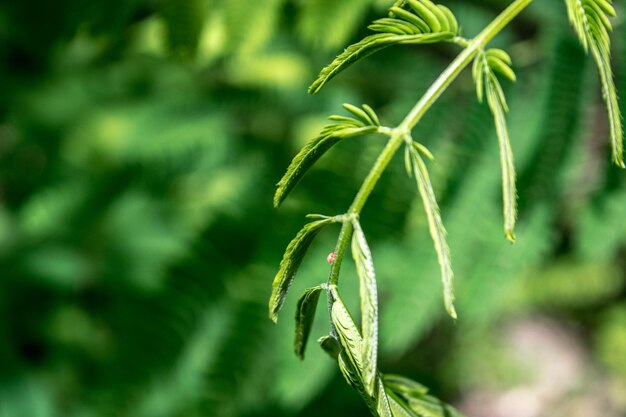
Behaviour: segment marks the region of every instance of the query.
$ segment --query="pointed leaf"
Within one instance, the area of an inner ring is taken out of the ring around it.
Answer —
[[[364,384],[368,392],[373,393],[375,387],[377,371],[378,315],[378,309],[377,290],[375,272],[371,253],[363,231],[358,220],[353,221],[352,253],[357,269],[360,285],[361,312],[362,318],[361,331],[363,339],[362,340],[363,376]]]
[[[400,44],[423,44],[449,40],[455,37],[453,33],[448,32],[444,33],[403,35],[392,33],[381,33],[368,36],[357,43],[350,46],[326,67],[320,73],[317,78],[309,88],[309,93],[314,94],[320,91],[327,82],[339,73],[355,62],[383,49],[390,46]]]
[[[439,209],[426,167],[422,159],[416,149],[412,147],[411,152],[412,156],[413,170],[418,188],[424,207],[427,216],[430,232],[438,258],[441,270],[442,280],[444,291],[444,302],[447,312],[454,319],[458,318],[454,307],[454,296],[452,283],[453,275],[451,264],[449,248],[446,239],[446,232],[442,222]]]
[[[622,168],[626,168],[623,158],[623,130],[620,111],[618,104],[617,95],[612,72],[610,58],[610,34],[612,27],[608,16],[616,16],[611,0],[566,0],[569,19],[586,51],[591,49],[599,74],[602,87],[602,93],[605,103],[609,122],[612,150],[612,156],[614,163]]]
[[[334,145],[342,139],[359,135],[363,135],[375,132],[378,128],[375,126],[368,126],[360,127],[345,121],[338,124],[326,126],[319,136],[308,142],[294,158],[288,168],[286,173],[279,182],[274,198],[274,206],[278,207],[302,178],[311,166],[327,151]]]
[[[516,241],[514,231],[516,221],[517,213],[516,176],[512,153],[507,126],[505,112],[500,99],[494,82],[498,82],[494,79],[487,79],[486,89],[487,95],[487,101],[493,115],[500,148],[500,153],[502,177],[502,189],[504,213],[504,228],[506,237],[512,242]]]
[[[279,270],[274,279],[272,286],[272,292],[269,303],[269,314],[271,319],[275,322],[277,321],[277,316],[297,271],[308,248],[319,231],[322,227],[334,222],[336,219],[330,218],[312,222],[307,224],[301,229],[293,240],[289,244],[286,250],[280,265]]]
[[[350,314],[335,289],[333,292],[334,301],[331,310],[331,318],[338,335],[338,339],[346,355],[346,358],[354,368],[360,379],[363,372],[362,357],[362,338]]]
[[[306,289],[299,299],[297,303],[295,319],[296,320],[295,333],[295,340],[294,345],[296,354],[300,359],[304,359],[304,354],[315,316],[316,309],[320,294],[324,287],[320,285],[312,288]]]
[[[617,94],[610,63],[610,55],[608,51],[592,45],[591,49],[597,65],[602,87],[602,93],[605,103],[609,120],[610,133],[612,149],[612,158],[615,164],[622,168],[626,168],[623,158],[623,131],[621,119],[621,114],[618,102]]]

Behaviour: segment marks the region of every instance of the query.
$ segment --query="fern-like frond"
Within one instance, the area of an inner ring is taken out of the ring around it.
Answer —
[[[487,94],[487,102],[493,116],[499,143],[502,175],[502,188],[505,236],[512,242],[516,241],[514,232],[517,214],[516,176],[506,119],[506,114],[508,107],[502,88],[495,74],[497,72],[503,75],[511,81],[515,81],[515,74],[511,68],[511,58],[506,52],[500,49],[490,49],[478,54],[473,65],[473,75],[476,86],[478,100],[482,102],[483,94]]]
[[[309,88],[309,92],[313,94],[318,93],[329,80],[355,62],[389,46],[401,44],[424,44],[452,40],[458,32],[458,23],[452,12],[445,6],[435,4],[429,0],[409,0],[404,4],[405,8],[395,5],[390,8],[390,17],[382,18],[375,21],[368,28],[380,33],[368,36],[356,43],[350,46],[321,71],[317,78]]]
[[[614,163],[622,168],[626,168],[623,159],[623,129],[616,89],[611,68],[610,43],[610,34],[612,27],[609,18],[617,16],[611,0],[565,0],[567,6],[569,19],[586,51],[590,49],[598,70],[602,88],[602,94],[606,105],[609,124],[612,148],[612,156]]]
[[[294,158],[288,168],[282,179],[278,182],[276,192],[274,198],[274,206],[278,207],[302,178],[311,166],[327,151],[334,145],[342,139],[355,136],[368,134],[377,131],[380,124],[378,117],[371,107],[364,104],[361,108],[348,104],[344,104],[344,108],[350,112],[354,117],[341,116],[335,115],[329,117],[330,120],[336,122],[323,128],[320,135],[308,142]]]

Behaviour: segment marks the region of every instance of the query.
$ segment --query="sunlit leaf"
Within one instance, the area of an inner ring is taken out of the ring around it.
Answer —
[[[517,214],[517,204],[516,179],[515,170],[506,121],[505,110],[501,97],[501,89],[497,80],[492,73],[486,80],[487,101],[493,115],[499,142],[502,177],[502,190],[504,213],[504,228],[506,237],[512,242],[516,241],[514,231]]]
[[[337,332],[339,341],[349,361],[353,366],[360,379],[363,372],[362,353],[362,337],[353,319],[335,290],[333,293],[334,300],[331,310],[332,322]]]
[[[514,232],[517,215],[517,203],[516,176],[506,119],[508,108],[502,88],[494,72],[498,72],[514,82],[516,76],[511,68],[511,58],[506,52],[500,49],[493,48],[479,54],[475,59],[473,69],[473,75],[476,86],[478,98],[482,103],[483,89],[487,96],[487,102],[493,116],[499,143],[502,175],[502,185],[504,228],[505,236],[512,242],[516,241]]]
[[[456,319],[457,315],[454,306],[454,295],[452,282],[453,274],[451,264],[449,247],[446,241],[446,232],[442,222],[439,207],[430,180],[426,166],[418,152],[415,148],[411,146],[412,165],[413,171],[426,214],[428,219],[429,229],[439,261],[441,272],[444,291],[444,302],[446,310],[451,317]]]
[[[389,46],[403,44],[424,44],[451,40],[457,35],[458,27],[456,19],[450,10],[444,6],[435,4],[428,0],[409,0],[406,4],[410,9],[402,8],[400,3],[396,3],[391,7],[389,17],[376,20],[368,27],[372,30],[380,33],[368,36],[347,48],[330,64],[322,70],[309,89],[309,93],[317,93],[329,80],[355,62]]]
[[[358,221],[354,219],[353,224],[352,253],[356,264],[360,285],[361,312],[362,318],[361,330],[363,339],[362,347],[363,367],[363,377],[365,386],[368,392],[372,393],[375,387],[377,371],[378,325],[378,311],[377,288],[375,273],[371,252],[366,240],[364,233]]]
[[[569,19],[586,51],[590,48],[597,66],[602,87],[602,94],[606,105],[609,122],[613,160],[619,167],[626,168],[623,159],[623,131],[620,111],[611,66],[610,47],[610,34],[612,27],[609,18],[617,16],[611,0],[565,0],[567,6]]]

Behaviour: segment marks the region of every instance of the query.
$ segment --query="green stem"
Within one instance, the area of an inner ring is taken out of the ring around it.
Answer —
[[[436,80],[415,105],[397,128],[393,129],[390,139],[362,184],[348,211],[342,226],[335,249],[335,257],[328,280],[328,285],[337,285],[342,261],[354,230],[350,218],[359,216],[362,209],[380,177],[395,153],[412,129],[440,96],[450,85],[462,71],[466,67],[471,63],[477,53],[512,20],[525,8],[530,4],[533,0],[516,0],[493,20],[487,27],[468,43],[467,47],[457,56]],[[329,309],[332,303],[332,297],[329,290]]]

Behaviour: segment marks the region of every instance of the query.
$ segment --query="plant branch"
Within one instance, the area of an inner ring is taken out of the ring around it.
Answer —
[[[390,138],[386,146],[382,151],[361,186],[348,211],[348,216],[359,216],[361,211],[383,172],[398,149],[412,129],[440,96],[466,67],[470,64],[477,53],[512,20],[525,8],[530,4],[533,0],[516,0],[490,23],[485,29],[469,42],[467,46],[451,63],[435,81],[411,110],[402,122],[394,129],[390,130]],[[332,264],[328,280],[329,286],[338,284],[340,268],[344,256],[352,235],[353,229],[352,222],[345,220],[342,226],[335,249],[335,258]],[[332,305],[332,296],[329,291],[329,305]]]

